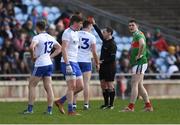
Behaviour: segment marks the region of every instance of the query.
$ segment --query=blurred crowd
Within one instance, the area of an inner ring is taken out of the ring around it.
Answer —
[[[0,0],[0,53],[0,74],[26,74],[31,72],[32,66],[32,62],[30,56],[29,50],[29,46],[31,42],[33,36],[36,35],[35,26],[35,25],[38,20],[45,20],[48,24],[47,28],[47,32],[53,36],[56,37],[58,41],[62,41],[61,40],[62,31],[69,26],[69,14],[63,13],[53,24],[49,24],[49,23],[47,19],[47,14],[48,13],[44,12],[40,14],[37,12],[36,7],[32,8],[31,12],[28,16],[26,21],[23,23],[19,20],[15,18],[14,6],[15,7],[16,6],[23,10],[24,13],[27,13],[27,9],[25,5],[22,4],[21,0]],[[58,60],[60,56],[55,59]]]
[[[23,23],[15,18],[14,6],[18,7],[22,9],[25,14],[26,12],[26,6],[22,4],[21,0],[0,0],[0,59],[0,74],[25,74],[30,73],[32,68],[32,64],[29,51],[29,47],[32,37],[36,34],[35,29],[35,25],[37,21],[42,19],[46,21],[48,25],[47,32],[56,38],[58,42],[61,42],[61,37],[63,32],[69,25],[70,21],[70,17],[74,14],[82,16],[82,13],[78,12],[73,12],[69,10],[61,14],[53,23],[49,22],[47,18],[48,14],[47,12],[38,13],[36,7],[32,8],[31,12],[28,16],[26,21]],[[172,74],[179,73],[180,65],[180,45],[169,45],[163,37],[160,30],[156,29],[155,33],[147,32],[146,34],[148,51],[149,65],[147,73],[161,73],[161,75],[155,76],[147,76],[147,78],[162,79],[173,78]],[[130,73],[129,54],[129,50],[123,50],[120,58],[117,58],[117,73]],[[61,55],[59,55],[54,59],[55,69],[54,67],[55,73],[59,73],[60,66],[59,64]]]
[[[15,1],[7,0],[1,0],[0,3],[0,47],[0,72],[1,74],[20,73],[29,73],[30,70],[27,64],[28,63],[23,60],[23,56],[26,51],[28,51],[28,49],[30,42],[30,37],[34,35],[33,31],[32,29],[28,29],[26,26],[26,24],[23,25],[18,22],[19,21],[15,19],[14,6],[16,3]],[[33,34],[30,35],[31,31],[30,33],[31,30]]]

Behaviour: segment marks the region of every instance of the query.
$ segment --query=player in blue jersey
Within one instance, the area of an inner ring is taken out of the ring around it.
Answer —
[[[36,30],[38,34],[39,35],[34,36],[31,43],[30,48],[32,60],[34,61],[34,68],[31,76],[29,82],[29,84],[28,89],[29,87],[28,105],[27,109],[24,112],[24,114],[32,114],[33,112],[33,107],[35,99],[35,88],[40,80],[41,80],[42,78],[44,87],[47,93],[47,97],[48,105],[46,113],[48,114],[52,114],[52,111],[54,96],[51,83],[52,81],[51,77],[53,69],[52,60],[51,62],[52,58],[53,58],[61,52],[61,47],[59,43],[51,36],[47,33],[46,34],[45,29],[46,25],[44,21],[38,21],[36,25]],[[51,52],[54,47],[55,49],[55,50],[52,54]]]
[[[60,112],[63,114],[65,114],[64,107],[63,109],[63,104],[67,99],[68,103],[68,115],[73,116],[79,114],[77,113],[73,110],[73,103],[74,95],[83,90],[83,82],[82,75],[81,71],[77,62],[77,58],[79,42],[78,29],[79,31],[82,26],[82,21],[83,21],[81,17],[73,15],[70,21],[70,27],[65,30],[62,36],[62,53],[61,66],[61,70],[65,77],[67,84],[67,91],[66,95],[59,99],[60,100],[55,101],[56,106],[58,107]]]
[[[92,23],[88,21],[84,21],[83,23],[83,27],[81,31],[79,31],[80,44],[78,52],[78,63],[80,67],[81,71],[83,74],[84,92],[83,90],[84,100],[84,110],[90,109],[89,108],[89,80],[90,82],[92,68],[91,59],[93,57],[96,67],[97,71],[99,70],[99,61],[96,50],[96,39],[94,35],[90,33],[93,27]],[[74,99],[74,102],[73,107],[76,108],[76,99]]]

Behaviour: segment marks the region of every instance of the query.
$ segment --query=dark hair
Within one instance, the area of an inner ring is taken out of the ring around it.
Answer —
[[[36,24],[36,25],[39,29],[43,31],[44,29],[45,31],[46,26],[46,22],[44,21],[38,21]]]
[[[110,27],[106,27],[106,30],[109,34],[110,32],[112,36],[113,33],[113,29]]]
[[[86,20],[83,22],[83,28],[87,28],[90,24],[91,26],[91,22],[90,22]]]
[[[79,16],[82,14],[82,13],[78,11],[77,11],[73,14]]]
[[[84,20],[79,16],[75,15],[73,15],[70,20],[70,23],[71,25],[75,22],[79,23],[80,22]]]
[[[129,23],[136,23],[137,25],[137,21],[135,19],[131,19],[130,18]]]

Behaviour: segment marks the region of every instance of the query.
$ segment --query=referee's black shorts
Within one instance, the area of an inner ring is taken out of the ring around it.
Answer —
[[[102,63],[100,66],[99,75],[99,79],[101,80],[105,80],[103,81],[109,82],[114,81],[115,77],[116,70],[116,66],[115,63],[107,64]]]

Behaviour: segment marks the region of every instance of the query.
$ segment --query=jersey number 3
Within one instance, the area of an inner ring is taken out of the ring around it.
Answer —
[[[51,41],[46,42],[44,43],[45,47],[44,53],[50,53],[51,51],[53,42]]]
[[[85,38],[80,39],[82,40],[83,44],[81,47],[82,49],[86,49],[89,48],[89,42],[88,44],[89,39]]]

